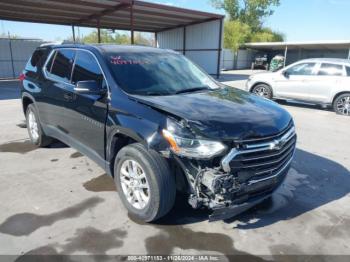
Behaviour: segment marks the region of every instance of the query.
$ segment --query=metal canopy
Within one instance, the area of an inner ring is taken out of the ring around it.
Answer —
[[[269,51],[269,50],[278,51],[285,50],[287,46],[288,50],[291,50],[299,49],[310,50],[322,49],[333,50],[340,50],[345,49],[345,50],[349,49],[350,45],[350,41],[320,41],[316,42],[281,42],[259,43],[248,43],[243,46],[246,48],[248,48],[256,50]]]
[[[221,15],[192,10],[134,0],[35,0],[0,0],[0,19],[6,20],[52,24],[79,26],[111,29],[120,30],[126,30],[148,32],[158,32],[170,29],[225,18]]]

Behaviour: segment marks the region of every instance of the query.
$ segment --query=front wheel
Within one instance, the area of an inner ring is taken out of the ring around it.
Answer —
[[[268,99],[272,99],[272,91],[271,87],[265,84],[258,84],[252,88],[251,93],[253,93],[257,95]]]
[[[337,114],[349,116],[350,114],[350,93],[346,93],[339,96],[334,100],[333,107],[334,110]]]
[[[156,220],[165,215],[171,210],[175,202],[176,190],[175,178],[170,171],[167,161],[156,152],[152,150],[147,150],[142,144],[136,143],[122,148],[117,155],[114,166],[114,178],[119,195],[124,205],[132,215],[144,221],[149,222]]]

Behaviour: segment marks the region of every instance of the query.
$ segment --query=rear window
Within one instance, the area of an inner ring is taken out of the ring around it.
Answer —
[[[331,64],[323,63],[320,68],[318,74],[318,75],[323,76],[342,76],[343,74],[343,66],[341,65]]]
[[[55,78],[58,80],[66,82],[70,82],[73,63],[75,54],[75,50],[63,49],[62,50],[58,50],[55,56],[51,69],[50,76]]]
[[[40,68],[46,58],[47,54],[47,49],[36,49],[29,60],[26,65],[25,70],[33,72],[37,72],[38,70],[38,68]]]

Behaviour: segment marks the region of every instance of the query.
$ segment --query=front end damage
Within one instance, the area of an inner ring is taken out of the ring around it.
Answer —
[[[180,165],[188,180],[191,190],[188,202],[194,209],[206,207],[214,211],[209,218],[210,221],[220,220],[236,216],[257,204],[270,196],[282,183],[287,174],[294,155],[296,140],[296,136],[294,126],[290,125],[286,130],[275,136],[255,140],[235,141],[234,146],[229,153],[216,159],[212,159],[207,161],[202,161],[175,156],[176,161]]]

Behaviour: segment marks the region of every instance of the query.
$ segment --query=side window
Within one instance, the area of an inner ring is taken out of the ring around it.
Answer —
[[[50,72],[52,77],[56,78],[61,81],[63,81],[69,83],[71,79],[71,74],[75,52],[74,50],[64,49],[60,50],[58,50],[55,56],[52,67],[51,72]]]
[[[347,76],[350,77],[350,67],[346,66],[346,68]]]
[[[331,64],[323,63],[320,68],[318,72],[318,75],[323,76],[342,76],[343,74],[343,66],[341,65]]]
[[[98,82],[99,86],[102,86],[103,80],[103,75],[101,70],[96,60],[93,56],[93,55],[87,52],[83,51],[78,51],[77,54],[74,67],[72,78],[72,83],[75,84],[79,81],[84,81],[93,80],[97,82]]]
[[[315,63],[302,63],[297,65],[296,65],[288,69],[287,71],[289,75],[313,75],[313,71],[315,67]]]

